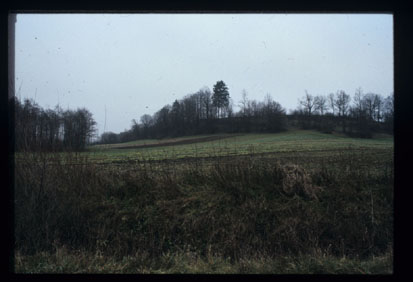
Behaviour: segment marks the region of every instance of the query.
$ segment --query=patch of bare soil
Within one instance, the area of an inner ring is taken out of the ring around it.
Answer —
[[[231,137],[240,136],[238,135],[220,135],[216,136],[212,136],[196,138],[174,141],[167,141],[158,143],[150,144],[144,144],[127,146],[119,147],[114,147],[112,148],[121,149],[130,149],[143,148],[158,147],[165,146],[182,145],[196,143],[212,141],[223,139]]]

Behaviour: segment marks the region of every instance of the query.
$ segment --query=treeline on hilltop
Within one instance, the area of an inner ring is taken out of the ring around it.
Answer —
[[[393,105],[394,94],[389,95],[385,98],[378,94],[370,93],[364,94],[361,88],[357,89],[352,99],[350,95],[341,90],[327,95],[319,95],[313,96],[306,91],[304,96],[298,102],[298,108],[287,114],[285,109],[268,94],[265,97],[263,102],[247,98],[247,92],[243,89],[242,98],[239,104],[240,110],[234,113],[233,102],[229,95],[228,89],[223,81],[218,81],[214,86],[212,92],[208,87],[204,87],[194,94],[190,94],[179,100],[175,100],[171,105],[166,105],[152,115],[145,114],[140,117],[140,123],[134,119],[130,129],[118,134],[111,132],[104,132],[100,137],[100,143],[106,144],[132,141],[139,139],[175,137],[185,135],[220,133],[279,132],[292,127],[307,129],[316,129],[326,133],[337,131],[342,132],[351,136],[368,138],[372,137],[373,133],[380,132],[393,133],[393,118],[394,114]]]
[[[194,94],[190,94],[179,100],[175,100],[171,105],[166,105],[152,115],[144,114],[140,119],[140,123],[133,119],[131,129],[117,134],[110,132],[106,132],[101,135],[101,143],[110,143],[125,142],[138,139],[174,137],[179,136],[223,132],[280,131],[285,129],[285,109],[268,95],[264,102],[250,101],[252,107],[250,112],[243,115],[233,112],[233,103],[229,96],[228,88],[223,81],[219,81],[214,85],[213,92],[206,86]]]
[[[96,131],[96,124],[91,112],[85,108],[80,108],[76,110],[64,110],[58,106],[54,109],[44,109],[31,99],[25,99],[23,103],[14,97],[10,101],[10,107],[14,113],[9,120],[14,127],[14,146],[15,151],[32,151],[36,150],[57,151],[65,150],[68,151],[80,151],[85,149],[86,145],[90,143],[93,136]]]
[[[292,118],[301,128],[308,129],[316,129],[328,133],[335,131],[339,131],[350,136],[366,138],[371,138],[373,133],[384,133],[393,134],[394,112],[394,95],[393,93],[385,98],[379,94],[371,93],[364,94],[361,88],[357,88],[353,98],[344,91],[340,90],[335,93],[331,93],[325,96],[323,95],[313,96],[306,91],[305,96],[299,100],[299,107],[291,113]]]
[[[242,98],[238,104],[240,109],[236,113],[227,87],[223,81],[218,81],[213,87],[212,92],[208,87],[204,87],[195,93],[187,95],[180,100],[176,100],[170,105],[166,105],[152,115],[145,114],[140,117],[140,123],[133,118],[131,128],[120,133],[104,132],[100,137],[98,142],[103,144],[125,142],[141,139],[174,137],[188,135],[223,133],[278,132],[291,128],[314,129],[327,133],[335,131],[342,132],[351,136],[369,138],[376,132],[393,133],[394,106],[394,94],[384,97],[378,94],[370,93],[364,94],[361,88],[357,89],[353,97],[341,90],[327,95],[312,95],[307,92],[299,101],[296,109],[287,114],[285,109],[268,94],[260,101],[248,98],[247,92],[243,89]],[[14,97],[10,102],[11,114],[9,127],[14,128],[14,142],[16,151],[33,150],[64,150],[79,151],[84,150],[96,135],[96,123],[90,111],[85,108],[80,108],[76,110],[64,110],[58,106],[53,109],[43,109],[32,100],[26,99],[22,102]]]

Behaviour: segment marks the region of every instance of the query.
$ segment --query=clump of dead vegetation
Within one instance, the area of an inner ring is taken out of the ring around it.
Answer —
[[[305,169],[297,165],[293,164],[286,164],[288,165],[274,167],[277,170],[279,170],[279,172],[282,176],[282,188],[285,193],[290,196],[297,195],[306,198],[314,199],[318,199],[317,195],[321,190],[322,188],[314,184],[313,183],[311,176]]]

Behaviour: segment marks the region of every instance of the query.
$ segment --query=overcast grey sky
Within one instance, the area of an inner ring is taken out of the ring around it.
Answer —
[[[120,132],[130,128],[132,118],[138,120],[144,114],[152,114],[163,106],[192,93],[205,86],[211,89],[219,79],[225,82],[235,105],[240,101],[242,90],[246,90],[249,98],[262,101],[267,93],[288,110],[295,109],[306,90],[313,95],[324,94],[343,90],[352,96],[358,87],[362,87],[364,92],[373,92],[386,96],[393,92],[393,17],[389,14],[18,14],[16,26],[16,93],[21,99],[32,98],[44,108],[53,108],[59,103],[64,109],[85,107],[91,111],[98,124],[99,134],[103,133],[105,118],[105,106],[107,112],[106,131]]]

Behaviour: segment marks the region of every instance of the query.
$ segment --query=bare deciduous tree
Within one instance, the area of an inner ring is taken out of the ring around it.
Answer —
[[[346,91],[340,90],[336,92],[336,98],[335,103],[337,107],[338,113],[339,116],[344,117],[347,115],[349,108],[350,103],[350,99],[351,99],[349,95],[344,92]]]
[[[326,112],[328,108],[327,103],[327,98],[325,96],[319,95],[314,98],[314,109],[320,113],[322,116]]]
[[[304,110],[305,113],[310,116],[312,115],[314,107],[314,97],[307,92],[307,90],[305,90],[306,95],[301,99],[303,100],[299,100],[300,105],[303,106]]]

